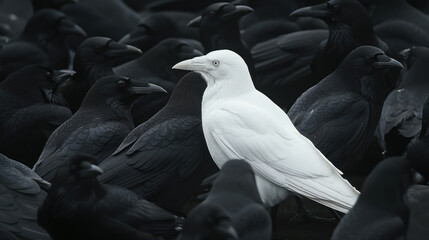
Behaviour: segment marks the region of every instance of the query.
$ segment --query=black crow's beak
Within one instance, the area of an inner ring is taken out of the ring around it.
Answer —
[[[86,37],[87,35],[85,31],[79,26],[68,19],[64,18],[60,23],[57,29],[58,32],[64,35],[76,35]]]
[[[321,4],[315,5],[298,9],[294,11],[290,14],[290,16],[295,17],[312,17],[324,19],[331,18],[333,15],[332,11],[330,11],[327,7],[327,3],[323,3]]]
[[[147,83],[141,82],[135,80],[131,80],[131,85],[130,90],[132,94],[138,95],[142,95],[154,93],[167,93],[167,91],[163,88],[157,85],[151,83]]]
[[[105,50],[104,53],[107,56],[112,57],[129,56],[134,55],[138,55],[142,54],[142,51],[139,49],[133,46],[119,43],[112,41],[108,44],[108,49]]]
[[[142,26],[139,26],[138,28],[123,37],[119,40],[119,43],[124,44],[135,46],[141,46],[144,48],[147,46],[149,49],[150,42],[153,38],[147,32],[146,27]]]
[[[235,5],[235,10],[227,13],[222,16],[222,18],[228,20],[233,19],[237,19],[254,11],[254,9],[250,7],[243,5],[237,5],[236,7]]]
[[[70,79],[76,72],[72,70],[53,70],[53,76],[52,80],[56,82],[55,83],[59,84],[65,81]]]
[[[80,163],[79,168],[80,168],[79,173],[81,177],[90,177],[97,176],[103,174],[103,170],[99,167],[86,161],[84,161]]]
[[[387,56],[388,55],[380,54],[375,57],[376,61],[372,64],[375,69],[388,69],[397,68],[402,69],[404,68],[402,64],[396,60]]]
[[[202,16],[199,16],[195,18],[190,21],[187,25],[188,27],[199,28],[202,20]]]

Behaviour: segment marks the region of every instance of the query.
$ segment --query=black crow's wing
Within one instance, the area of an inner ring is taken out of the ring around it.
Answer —
[[[256,45],[251,51],[254,60],[255,70],[258,77],[263,76],[257,80],[267,84],[282,85],[290,83],[310,74],[311,72],[310,67],[314,57],[320,50],[320,46],[323,41],[328,38],[329,34],[328,30],[306,30],[283,35]]]
[[[91,126],[83,126],[72,133],[64,142],[61,146],[55,146],[55,135],[59,131],[56,131],[48,142],[38,161],[34,167],[34,169],[44,180],[51,181],[54,179],[56,170],[62,163],[66,159],[75,154],[85,154],[93,157],[99,161],[94,164],[99,163],[115,151],[115,150],[123,140],[130,130],[127,126],[121,123],[112,121],[113,122],[108,122],[96,123]]]
[[[332,162],[343,159],[353,153],[360,144],[367,128],[369,116],[369,103],[356,93],[346,93],[339,95],[333,95],[323,98],[316,102],[303,113],[302,120],[296,127],[301,133],[311,140],[316,147]]]
[[[206,149],[200,118],[187,116],[174,118],[165,121],[153,127],[144,133],[127,147],[116,153],[101,163],[100,167],[106,172],[100,177],[101,182],[107,183],[124,187],[132,190],[145,197],[154,193],[175,176],[181,178],[185,177],[193,173],[203,159],[200,159],[202,151]]]

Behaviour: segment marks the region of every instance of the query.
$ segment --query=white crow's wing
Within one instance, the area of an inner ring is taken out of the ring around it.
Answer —
[[[297,131],[286,115],[273,110],[273,106],[262,104],[258,105],[246,103],[245,101],[229,102],[227,107],[219,108],[208,113],[205,117],[203,123],[205,129],[209,129],[211,136],[208,144],[215,144],[215,148],[209,146],[209,149],[219,149],[219,154],[226,154],[228,159],[245,159],[250,163],[256,174],[280,186],[340,211],[346,212],[356,201],[358,193],[349,183],[340,176],[341,172],[333,166],[311,142]]]

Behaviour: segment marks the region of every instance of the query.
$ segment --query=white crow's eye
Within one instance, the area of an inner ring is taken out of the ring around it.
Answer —
[[[216,60],[215,60],[212,62],[215,67],[219,66],[220,62]]]

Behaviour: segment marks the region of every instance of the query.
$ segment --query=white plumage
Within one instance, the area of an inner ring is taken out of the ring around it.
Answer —
[[[341,172],[333,166],[315,146],[305,137],[298,132],[285,112],[259,91],[255,89],[246,64],[240,56],[230,50],[219,50],[200,57],[178,63],[172,68],[197,71],[202,74],[208,85],[203,97],[202,108],[202,122],[204,134],[210,152],[219,169],[227,161],[231,159],[244,159],[250,164],[255,172],[257,187],[262,199],[267,206],[273,206],[283,200],[287,194],[286,189],[341,212],[346,212],[354,205],[360,193],[346,180],[341,177]]]

